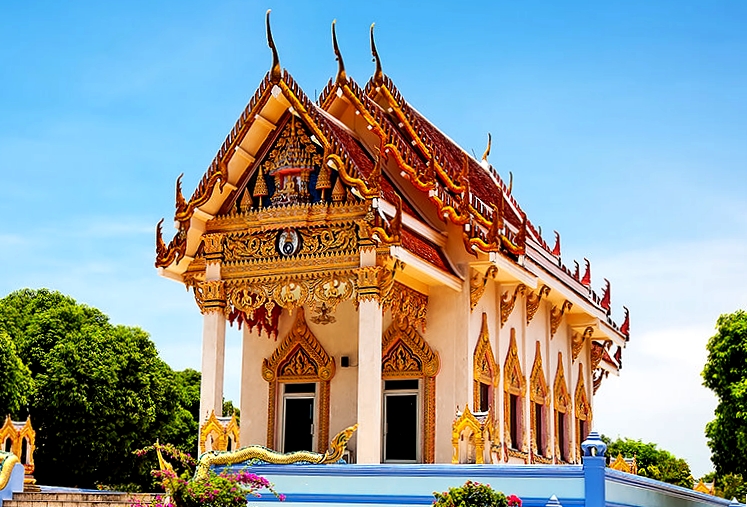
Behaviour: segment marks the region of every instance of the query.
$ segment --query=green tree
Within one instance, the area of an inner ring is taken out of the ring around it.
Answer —
[[[32,388],[31,376],[30,372],[18,355],[15,344],[5,332],[0,331],[0,379],[3,379],[0,383],[0,421],[8,415],[15,419],[22,419],[27,415],[25,411]]]
[[[747,313],[741,310],[730,314],[721,315],[717,322],[717,333],[709,339],[707,346],[708,356],[703,372],[704,385],[713,391],[719,400],[715,413],[715,418],[706,425],[706,434],[711,452],[711,459],[716,469],[717,478],[732,474],[743,476],[747,473]]]
[[[4,330],[14,341],[21,359],[29,368],[33,384],[28,397],[29,410],[37,435],[35,458],[37,479],[44,484],[89,487],[99,484],[151,483],[146,464],[138,463],[131,452],[158,439],[191,451],[196,447],[197,424],[191,412],[195,372],[173,372],[158,356],[157,350],[146,332],[138,328],[112,325],[105,314],[96,309],[76,303],[72,298],[45,289],[35,290],[24,289],[13,293],[0,301],[0,331]]]
[[[618,438],[614,441],[604,435],[602,439],[608,444],[607,454],[612,461],[620,454],[625,458],[631,458],[635,457],[638,471],[638,475],[689,488],[693,488],[693,478],[688,464],[684,459],[678,458],[666,450],[658,449],[655,443],[644,443],[640,440]]]

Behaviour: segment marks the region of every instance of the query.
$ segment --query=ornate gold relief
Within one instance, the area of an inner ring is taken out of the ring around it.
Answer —
[[[473,406],[475,411],[480,410],[480,384],[483,383],[490,385],[494,388],[498,386],[498,380],[499,368],[495,361],[490,340],[487,319],[487,314],[483,311],[482,318],[482,325],[480,333],[473,356]]]
[[[200,428],[199,437],[200,454],[209,450],[214,451],[222,451],[235,450],[240,447],[239,434],[239,424],[234,413],[226,423],[221,422],[215,415],[215,411],[211,411],[211,415]],[[207,444],[209,440],[211,444],[210,448]],[[229,450],[229,442],[232,444]]]
[[[470,309],[472,312],[485,292],[488,280],[494,277],[498,270],[495,265],[491,265],[483,275],[479,271],[475,270],[470,280]]]
[[[469,442],[474,444],[475,456],[475,464],[484,464],[485,437],[485,433],[488,429],[487,426],[492,426],[492,419],[488,416],[484,422],[480,422],[470,410],[467,404],[464,410],[453,422],[452,427],[452,442],[453,450],[452,463],[455,464],[459,463],[459,442],[464,431],[468,429],[471,433]]]
[[[315,307],[316,315],[333,313],[340,302],[350,298],[355,294],[356,273],[352,270],[337,272],[330,272],[313,277],[302,278],[303,274],[297,277],[263,277],[250,280],[227,281],[228,300],[233,307],[253,317],[253,312],[262,306],[271,310],[274,305],[290,310],[312,302],[325,304],[323,313],[319,307]]]
[[[358,268],[358,290],[356,302],[374,299],[382,302],[384,307],[390,304],[389,299],[392,296],[391,291],[394,284],[394,279],[396,271],[401,265],[400,261],[395,261],[394,265],[390,268],[385,266],[370,266]]]
[[[573,303],[567,300],[565,300],[560,308],[553,306],[551,312],[551,331],[550,336],[552,340],[559,327],[563,316],[566,311],[570,311],[573,305]]]
[[[226,307],[226,296],[223,280],[211,280],[200,282],[194,288],[194,292],[197,303],[203,313],[207,313],[213,311],[224,311]]]
[[[561,450],[560,447],[559,418],[563,417],[571,411],[571,398],[569,394],[564,372],[562,356],[562,352],[558,352],[558,364],[553,389],[554,400],[555,430],[555,453],[556,461],[560,462],[563,461],[563,455],[568,456],[568,448]],[[564,440],[567,448],[570,441],[570,434],[566,428],[566,432]]]
[[[519,295],[524,295],[527,287],[523,284],[519,284],[514,290],[513,295],[508,291],[503,294],[500,304],[501,322],[501,327],[503,327],[507,321],[514,308]]]
[[[440,367],[440,360],[437,352],[433,351],[427,343],[414,327],[395,319],[385,332],[382,338],[382,379],[423,378],[423,412],[424,416],[423,433],[423,462],[428,463],[434,463],[435,456],[435,379]]]
[[[508,449],[512,448],[521,452],[526,452],[526,433],[525,428],[520,428],[519,432],[522,436],[522,442],[512,442],[511,436],[510,425],[511,402],[510,395],[514,395],[520,397],[520,405],[523,407],[526,394],[526,381],[523,375],[518,354],[515,329],[511,328],[509,348],[504,365],[504,441]],[[524,417],[518,416],[517,420],[522,421]]]
[[[591,326],[587,326],[582,334],[574,332],[572,338],[572,358],[574,362],[576,360],[584,345],[587,339],[590,339],[593,334],[594,329]]]
[[[334,358],[330,357],[306,324],[302,307],[297,310],[296,318],[290,331],[270,357],[265,359],[262,366],[262,376],[269,384],[268,417],[268,434],[267,447],[274,448],[275,441],[276,414],[278,383],[300,381],[320,383],[318,448],[325,451],[329,443],[329,410],[330,382],[336,372]]]
[[[591,369],[592,371],[597,369],[604,355],[605,351],[605,346],[593,340],[591,348]],[[609,340],[604,343],[611,343]]]
[[[526,300],[526,320],[528,326],[539,308],[542,298],[550,293],[551,289],[546,285],[542,285],[539,291],[536,293],[532,291],[527,295]]]
[[[222,259],[223,253],[223,236],[219,234],[206,234],[202,236],[203,252],[206,261],[211,262],[214,262]]]
[[[576,452],[585,437],[585,433],[591,430],[592,412],[591,405],[589,404],[584,379],[583,363],[579,363],[578,379],[574,397],[575,401],[576,433]],[[582,426],[585,426],[586,431],[583,431]]]
[[[425,332],[428,303],[428,296],[406,286],[398,282],[394,282],[394,287],[388,291],[388,295],[382,301],[382,311],[390,310],[392,314],[393,319],[398,319],[403,327],[408,325],[419,328],[421,332]]]
[[[537,340],[536,345],[535,358],[530,377],[530,388],[529,393],[531,402],[538,405],[542,405],[544,413],[549,403],[550,399],[542,363],[540,342]],[[547,456],[551,454],[549,445],[544,449],[538,449],[536,445],[536,435],[538,431],[546,433],[547,420],[543,421],[543,427],[538,427],[535,410],[531,410],[530,414],[531,430],[531,435],[530,437],[533,455]],[[547,443],[548,438],[544,440]]]
[[[232,234],[225,234],[225,262],[268,260],[302,256],[328,256],[335,254],[354,253],[358,251],[358,235],[355,227],[350,224],[328,225],[324,227],[305,227],[289,228]],[[285,255],[278,248],[278,242],[285,231],[291,231],[298,239],[298,249],[293,251],[292,255]]]
[[[24,466],[26,478],[24,479],[25,487],[31,484],[35,484],[35,480],[31,476],[35,469],[34,459],[35,445],[35,431],[31,424],[29,416],[24,423],[12,421],[9,415],[7,416],[2,427],[0,427],[0,443],[3,451],[7,450],[17,457],[19,461]],[[9,440],[10,442],[10,449],[5,448]],[[0,478],[0,486],[2,486],[2,478]],[[0,466],[3,462],[0,458]]]

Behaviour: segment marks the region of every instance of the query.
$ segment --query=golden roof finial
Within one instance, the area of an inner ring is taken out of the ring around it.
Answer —
[[[278,53],[272,36],[270,22],[270,15],[271,9],[268,9],[266,15],[266,30],[267,34],[268,44],[272,52],[273,59],[271,71],[271,79],[274,83],[280,81],[281,77],[281,70]]]
[[[482,161],[483,161],[487,162],[489,154],[490,154],[492,142],[492,137],[490,133],[488,133],[488,140],[487,147],[484,153],[483,152]]]
[[[375,23],[372,23],[370,30],[370,35],[371,49],[373,57],[373,60],[376,64],[376,69],[373,78],[373,82],[378,86],[383,83],[383,73],[380,58],[375,44],[374,35],[374,29]]]
[[[335,53],[338,64],[338,70],[336,78],[337,84],[347,82],[347,78],[343,60],[338,44],[336,34],[336,18],[332,23],[332,36],[334,53]]]

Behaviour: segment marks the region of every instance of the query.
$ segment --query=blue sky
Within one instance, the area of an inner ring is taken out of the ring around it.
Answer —
[[[3,191],[0,232],[0,295],[22,287],[51,287],[105,311],[113,322],[140,326],[150,332],[166,360],[176,368],[199,367],[201,319],[191,296],[178,284],[158,277],[154,268],[154,226],[161,217],[172,220],[175,178],[184,171],[184,193],[189,195],[269,67],[270,57],[264,34],[264,11],[270,7],[281,62],[313,99],[337,70],[330,42],[330,22],[335,19],[348,73],[362,85],[373,71],[368,44],[368,25],[376,21],[376,37],[384,68],[410,102],[457,142],[480,156],[490,131],[494,139],[490,161],[506,179],[514,174],[514,195],[550,241],[554,229],[562,233],[564,263],[589,257],[597,291],[604,276],[612,281],[614,316],[621,321],[621,304],[631,308],[632,336],[621,377],[605,381],[596,399],[595,427],[601,432],[653,441],[689,460],[697,476],[711,468],[702,431],[716,403],[700,383],[705,343],[719,314],[747,307],[747,2],[738,1],[520,2],[267,2],[23,2],[10,0],[0,5],[0,187]],[[228,363],[227,396],[238,399],[238,362]],[[229,334],[229,352],[239,347],[238,334]]]

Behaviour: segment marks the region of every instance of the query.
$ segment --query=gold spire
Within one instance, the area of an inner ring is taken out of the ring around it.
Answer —
[[[338,44],[336,34],[336,20],[333,20],[332,25],[332,36],[334,53],[335,53],[338,64],[338,70],[336,78],[337,84],[347,82],[347,78],[343,60]]]
[[[320,169],[317,179],[315,187],[316,190],[322,190],[322,197],[324,194],[324,190],[331,188],[330,173],[329,167],[325,164],[323,164]]]
[[[240,212],[248,212],[253,206],[253,202],[252,198],[251,193],[247,187],[244,192],[240,201]],[[255,187],[256,189],[256,184]]]
[[[282,75],[280,66],[278,53],[272,36],[270,22],[270,14],[271,10],[268,8],[266,15],[266,30],[267,34],[268,44],[272,52],[273,59],[271,71],[270,70],[272,82],[276,82],[280,81]]]
[[[487,147],[482,157],[482,161],[487,162],[489,154],[490,154],[492,142],[492,137],[490,133],[488,133],[488,142]]]
[[[377,49],[375,44],[374,35],[374,29],[375,23],[372,23],[370,30],[370,36],[371,48],[373,60],[376,64],[376,69],[373,77],[373,81],[375,85],[380,86],[383,82],[383,73],[381,63]]]
[[[268,196],[268,189],[265,181],[264,174],[262,167],[260,165],[257,178],[254,186],[253,193],[253,197],[260,197],[259,201],[260,207],[262,201],[261,197]]]
[[[346,194],[340,177],[338,177],[332,191],[332,198],[333,202],[342,202],[344,199]]]

